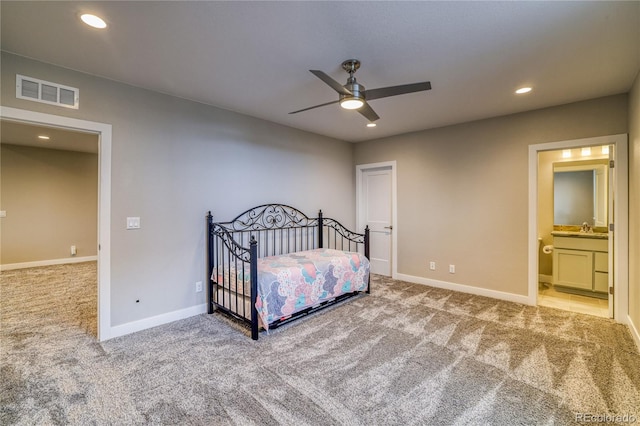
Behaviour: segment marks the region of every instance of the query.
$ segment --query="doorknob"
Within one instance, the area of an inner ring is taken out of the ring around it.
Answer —
[[[387,226],[385,227],[384,228],[384,229],[388,229],[392,230],[393,228],[393,226]]]

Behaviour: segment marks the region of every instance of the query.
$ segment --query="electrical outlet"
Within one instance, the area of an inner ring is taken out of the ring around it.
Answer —
[[[429,264],[429,269],[433,271],[434,270],[436,270],[436,263],[432,261]]]
[[[199,281],[195,283],[196,288],[196,292],[202,292],[203,288],[203,284],[202,281]]]
[[[455,272],[455,265],[449,265],[449,273],[454,274]]]

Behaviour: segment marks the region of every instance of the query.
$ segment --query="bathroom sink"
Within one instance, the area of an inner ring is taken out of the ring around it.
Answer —
[[[591,233],[586,232],[574,231],[553,231],[550,233],[554,236],[559,236],[574,237],[585,238],[608,239],[608,233],[591,232]]]

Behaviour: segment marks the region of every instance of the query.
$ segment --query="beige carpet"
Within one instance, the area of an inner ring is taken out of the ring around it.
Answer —
[[[541,307],[537,308],[375,277],[371,293],[279,329],[255,342],[247,338],[247,330],[217,314],[202,315],[98,344],[95,340],[95,263],[3,272],[1,276],[1,344],[0,424],[99,424],[173,424],[214,425],[220,424],[351,425],[463,424],[468,425],[573,424],[577,417],[606,420],[619,416],[640,417],[640,357],[627,329],[613,321]]]
[[[0,273],[0,324],[3,334],[12,332],[21,333],[41,332],[48,327],[73,330],[86,333],[92,336],[97,336],[97,262],[85,262],[83,263],[5,271]]]

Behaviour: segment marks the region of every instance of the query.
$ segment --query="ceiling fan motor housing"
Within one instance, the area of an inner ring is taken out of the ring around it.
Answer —
[[[355,78],[351,78],[348,80],[353,80],[353,82],[349,81],[344,87],[352,93],[352,95],[339,94],[340,100],[341,101],[345,99],[359,99],[363,101],[365,100],[365,87],[359,83],[355,82]]]

